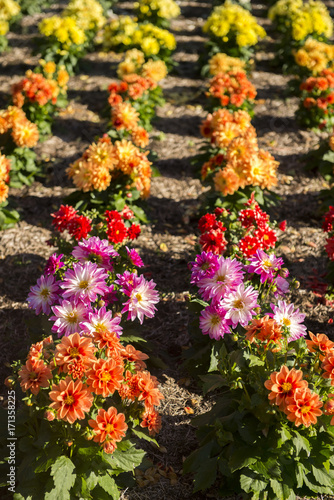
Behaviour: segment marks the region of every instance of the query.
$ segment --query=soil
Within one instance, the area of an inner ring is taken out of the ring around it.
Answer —
[[[149,148],[157,153],[158,159],[155,163],[161,175],[153,178],[151,195],[147,202],[150,224],[145,226],[136,244],[148,272],[157,285],[161,298],[156,317],[145,322],[140,334],[149,341],[155,356],[163,361],[165,367],[152,369],[160,382],[165,399],[161,405],[162,429],[158,439],[159,447],[147,446],[148,455],[155,468],[152,473],[141,479],[137,487],[123,492],[122,498],[130,500],[219,498],[214,487],[207,493],[192,494],[192,477],[182,474],[182,461],[196,446],[195,431],[191,424],[192,417],[207,410],[213,402],[208,398],[203,398],[195,384],[180,367],[182,352],[190,344],[186,300],[189,289],[189,274],[187,263],[193,259],[196,236],[196,214],[203,188],[190,161],[197,153],[202,142],[198,126],[206,114],[203,110],[205,81],[200,77],[196,63],[204,42],[201,26],[213,7],[208,1],[179,1],[183,15],[171,24],[178,43],[174,58],[178,63],[175,71],[162,82],[167,105],[159,109]],[[9,363],[25,356],[30,343],[27,327],[33,316],[25,301],[29,290],[41,273],[47,258],[54,250],[45,243],[50,238],[51,220],[50,213],[57,210],[62,199],[73,189],[65,174],[66,167],[98,136],[106,131],[106,120],[102,117],[107,101],[107,86],[115,76],[115,54],[89,53],[80,63],[78,74],[69,81],[69,106],[55,121],[52,137],[37,146],[36,151],[47,167],[45,179],[21,190],[12,189],[10,193],[19,208],[21,220],[16,227],[0,232],[0,372],[2,381],[10,372]],[[306,172],[302,156],[319,142],[319,135],[298,127],[294,115],[299,99],[287,97],[288,78],[272,67],[273,42],[270,24],[265,17],[265,3],[253,2],[253,12],[269,33],[256,55],[256,67],[251,78],[258,92],[254,122],[261,146],[271,152],[280,163],[278,185],[274,190],[280,197],[279,204],[270,212],[273,219],[287,221],[287,230],[280,238],[279,254],[301,285],[290,297],[306,316],[305,323],[311,332],[325,333],[334,340],[333,319],[333,306],[311,290],[311,286],[323,280],[327,262],[324,250],[325,236],[321,228],[321,213],[319,209],[319,192],[328,186],[319,175]],[[39,57],[33,51],[38,22],[42,17],[60,11],[61,5],[55,5],[43,14],[25,17],[21,28],[9,34],[9,50],[0,55],[0,108],[8,104],[11,84],[23,77],[24,71],[37,65]],[[124,12],[132,7],[128,4],[117,4],[116,12]],[[2,395],[6,399],[6,387]],[[194,412],[188,415],[186,408]]]

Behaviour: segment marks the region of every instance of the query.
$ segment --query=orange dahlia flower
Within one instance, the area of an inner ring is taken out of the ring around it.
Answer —
[[[326,372],[322,374],[323,378],[326,378],[331,379],[331,385],[334,385],[334,353],[331,353],[331,352],[325,355],[321,368]]]
[[[16,120],[13,124],[12,132],[11,134],[14,141],[17,146],[30,148],[35,147],[39,139],[39,134],[37,125],[35,123],[31,122],[27,119],[23,119],[21,120]]]
[[[122,129],[131,130],[135,129],[138,125],[139,115],[135,108],[128,102],[121,102],[115,106],[112,110],[111,117],[112,124],[115,129],[118,130]]]
[[[124,348],[122,349],[121,354],[122,357],[130,362],[134,362],[135,364],[135,369],[138,370],[142,370],[146,368],[146,365],[144,361],[146,359],[148,359],[148,355],[140,351],[135,349],[131,344],[129,344]]]
[[[215,190],[221,192],[224,196],[232,194],[238,190],[240,186],[240,178],[234,170],[234,169],[227,167],[222,169],[217,172],[213,178]]]
[[[91,391],[98,395],[101,394],[104,398],[114,393],[114,391],[120,388],[123,377],[123,362],[121,365],[116,363],[114,359],[105,360],[103,359],[99,359],[92,366],[87,373],[87,383]]]
[[[74,361],[81,360],[86,367],[96,360],[94,354],[96,351],[91,339],[86,337],[81,337],[79,333],[75,333],[68,336],[69,337],[64,336],[61,341],[56,347],[56,351],[55,360],[57,366],[61,367],[62,371],[67,372],[70,364]]]
[[[136,127],[132,132],[132,133],[131,137],[133,142],[137,147],[144,148],[148,145],[149,141],[149,135],[147,131],[142,127]]]
[[[9,192],[9,188],[7,184],[2,180],[0,180],[0,203],[3,203],[8,197]]]
[[[139,401],[144,401],[145,407],[151,408],[154,406],[158,406],[160,402],[164,397],[157,387],[158,383],[157,379],[148,372],[138,372],[135,377],[137,377],[138,381],[138,387],[141,392],[138,398]]]
[[[315,335],[311,332],[309,332],[309,337],[310,335],[311,340],[305,340],[305,341],[310,352],[314,353],[315,352],[319,353],[319,358],[322,362],[327,354],[334,354],[334,342],[330,341],[325,334],[317,334]]]
[[[318,395],[307,388],[302,389],[296,389],[292,397],[288,397],[286,400],[286,407],[285,411],[287,415],[288,420],[294,422],[296,427],[300,426],[301,424],[307,427],[317,422],[317,418],[323,413],[320,408],[324,405],[320,400]]]
[[[261,342],[280,344],[282,337],[282,329],[281,325],[277,323],[274,319],[266,315],[259,319],[253,319],[250,325],[246,326],[246,333],[245,335],[246,339],[252,342],[256,339]]]
[[[29,358],[25,364],[18,373],[19,377],[21,381],[20,384],[23,391],[27,391],[29,390],[35,395],[39,394],[40,388],[45,388],[49,386],[49,380],[53,377],[50,369],[42,360],[38,360],[34,361]]]
[[[142,421],[140,425],[143,428],[148,428],[149,432],[149,434],[153,436],[160,431],[161,427],[161,417],[157,411],[153,408],[146,408],[142,416]]]
[[[113,407],[109,407],[107,411],[101,408],[98,412],[97,416],[95,420],[91,419],[87,423],[93,428],[95,435],[93,439],[94,441],[100,443],[107,442],[115,443],[122,440],[126,433],[128,427],[125,421],[125,415],[122,413],[117,413],[117,409]],[[111,449],[107,446],[104,450],[108,453],[112,452],[115,448]],[[109,449],[111,451],[106,451]]]
[[[284,365],[279,372],[273,372],[270,376],[270,380],[267,380],[264,385],[270,392],[268,398],[271,404],[276,404],[280,409],[284,411],[286,407],[286,402],[287,398],[292,397],[297,389],[305,389],[309,386],[306,380],[302,380],[303,372],[300,370],[290,369]]]
[[[329,399],[326,402],[324,406],[324,411],[322,412],[326,415],[333,415],[331,421],[330,420],[330,425],[334,425],[334,394],[328,394]]]
[[[66,379],[60,381],[58,385],[53,385],[49,395],[50,399],[54,402],[50,404],[50,407],[57,411],[57,419],[65,420],[72,424],[79,419],[83,419],[87,416],[85,415],[90,409],[93,402],[93,396],[87,387],[80,380],[74,381],[69,377],[64,378]]]
[[[104,328],[100,327],[93,332],[94,341],[99,349],[104,349],[106,346],[108,350],[108,356],[114,356],[121,352],[122,346],[115,332],[111,332]]]

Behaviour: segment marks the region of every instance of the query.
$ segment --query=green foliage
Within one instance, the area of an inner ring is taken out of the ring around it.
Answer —
[[[11,207],[7,199],[6,201],[0,204],[0,230],[6,229],[15,226],[16,224],[20,219],[20,215],[17,210]]]
[[[11,162],[10,179],[10,187],[16,188],[20,188],[24,186],[30,186],[34,181],[36,177],[42,175],[42,169],[40,163],[36,162],[36,153],[32,150],[28,148],[23,148],[15,147],[7,157]]]

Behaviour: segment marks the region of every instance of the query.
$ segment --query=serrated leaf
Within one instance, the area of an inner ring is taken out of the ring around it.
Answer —
[[[120,496],[119,490],[118,489],[115,480],[112,478],[107,474],[103,475],[105,476],[99,476],[98,479],[98,483],[101,488],[103,488],[104,491],[110,495],[113,500],[117,500]]]
[[[206,375],[200,376],[200,379],[204,382],[203,386],[203,390],[204,394],[208,394],[207,393],[223,386],[227,384],[224,383],[224,378],[219,374],[210,374]]]
[[[133,471],[137,467],[140,465],[145,454],[146,453],[142,450],[137,449],[133,446],[125,451],[121,451],[118,449],[115,450],[111,456],[103,452],[103,457],[105,461],[109,463],[112,468],[125,472]]]
[[[217,475],[217,463],[218,457],[213,457],[215,458],[210,458],[203,462],[196,475],[195,474],[194,487],[194,492],[207,489],[215,482]]]
[[[296,431],[294,431],[294,436],[292,439],[292,441],[296,449],[296,452],[297,456],[299,455],[301,450],[307,451],[306,452],[308,457],[310,455],[311,449],[309,441],[303,436]]]
[[[243,490],[247,493],[255,492],[256,493],[263,491],[267,486],[267,482],[265,482],[259,479],[253,474],[250,471],[249,475],[241,474],[240,477],[240,485]]]
[[[280,482],[275,479],[270,479],[270,485],[277,498],[281,500],[295,500],[296,496],[294,492],[285,483],[280,481]]]
[[[56,461],[51,468],[51,475],[53,478],[54,484],[54,488],[49,492],[45,493],[45,500],[65,500],[70,499],[70,490],[74,484],[76,476],[73,472],[75,467],[72,461],[66,456],[62,455]]]
[[[137,429],[133,428],[132,431],[138,438],[143,439],[147,441],[152,442],[158,446],[158,445],[157,441],[142,430]]]
[[[328,486],[332,486],[334,489],[334,482],[331,476],[327,472],[325,469],[319,469],[312,465],[312,471],[313,475],[317,482],[321,485]]]
[[[232,473],[234,472],[256,462],[259,457],[255,457],[251,447],[238,447],[231,456],[229,460],[229,465]]]

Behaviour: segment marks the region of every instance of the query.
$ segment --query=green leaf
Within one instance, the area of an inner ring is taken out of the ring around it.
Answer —
[[[257,492],[263,491],[267,486],[267,482],[261,481],[256,474],[252,473],[253,472],[248,472],[248,474],[241,474],[240,477],[240,485],[241,487],[246,493]]]
[[[279,437],[277,443],[277,447],[280,448],[284,443],[292,438],[292,436],[288,429],[285,427],[281,427],[281,428],[279,431]]]
[[[294,445],[296,449],[296,452],[297,456],[299,455],[301,450],[307,451],[306,452],[308,457],[310,455],[311,449],[309,441],[303,436],[296,431],[294,431],[294,435],[295,435],[292,439]]]
[[[304,471],[306,471],[306,470],[303,464],[299,462],[297,462],[296,465],[296,469],[295,474],[296,472],[297,487],[300,488],[302,487],[304,483],[304,479],[305,475]]]
[[[328,151],[324,154],[322,159],[329,162],[334,163],[334,151],[330,150]]]
[[[295,500],[296,496],[294,492],[284,482],[280,482],[275,479],[270,479],[270,485],[273,491],[279,500]]]
[[[158,446],[158,444],[156,440],[150,436],[145,432],[142,430],[137,429],[133,428],[132,431],[138,438],[143,439],[147,441],[152,442]]]
[[[218,457],[214,457],[206,460],[207,461],[203,462],[196,475],[195,474],[194,487],[194,492],[207,489],[215,482],[217,475],[217,465]]]
[[[232,473],[234,472],[256,462],[260,457],[256,457],[254,451],[251,447],[238,447],[233,453],[230,458],[229,463],[230,468]]]
[[[203,386],[203,390],[204,394],[208,394],[207,393],[223,386],[227,384],[225,383],[224,382],[224,378],[219,374],[210,374],[201,376],[200,375],[200,379],[204,382]]]
[[[139,466],[142,461],[145,454],[145,451],[137,449],[133,446],[125,451],[121,451],[118,449],[115,450],[112,455],[107,454],[103,452],[103,457],[106,462],[114,469],[119,471],[126,472],[132,471]]]
[[[89,475],[86,478],[86,483],[87,487],[89,490],[93,490],[97,484],[98,480],[98,476],[96,475],[94,471],[90,471]]]
[[[334,487],[334,482],[330,474],[324,469],[319,469],[312,465],[312,472],[315,478],[320,485],[329,486],[330,486]]]
[[[107,474],[103,475],[105,476],[99,476],[98,479],[98,484],[102,487],[104,491],[110,495],[111,495],[111,498],[117,500],[120,496],[119,491],[116,484],[115,480],[112,478]]]
[[[49,492],[45,493],[45,500],[65,500],[70,499],[70,490],[74,484],[76,476],[73,472],[75,467],[72,461],[66,456],[62,455],[56,461],[51,468],[51,475],[53,478],[55,487]]]

